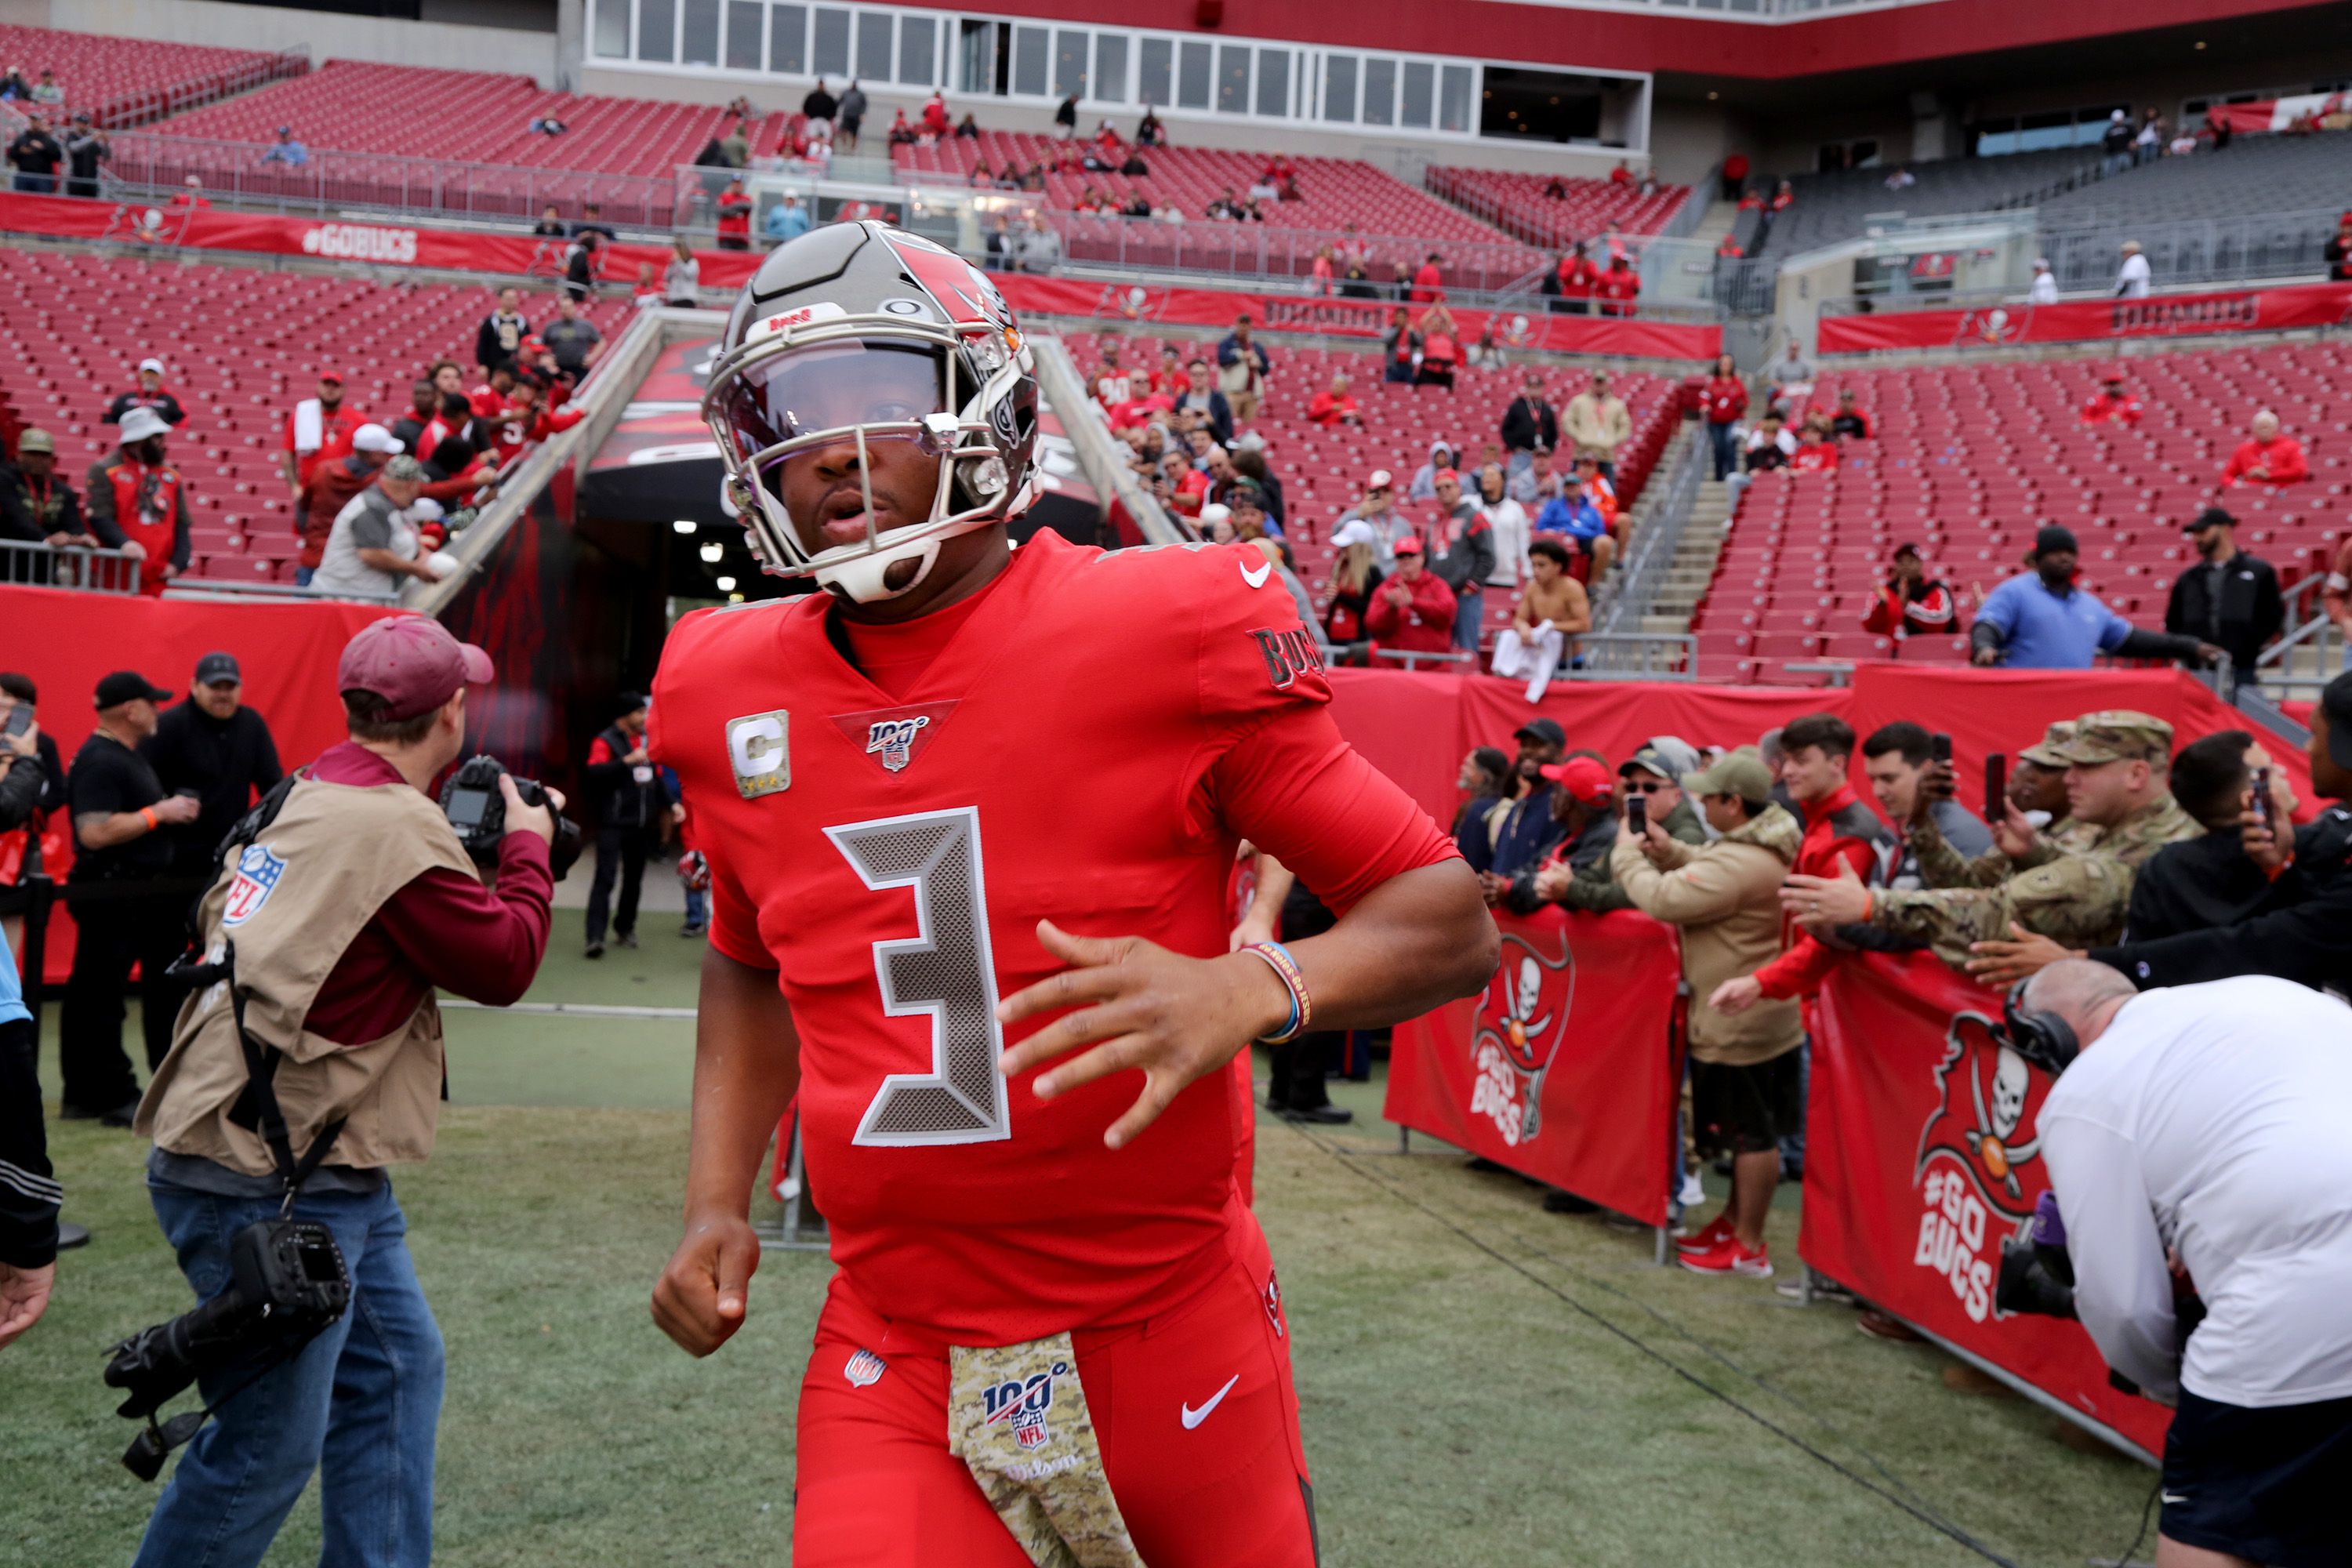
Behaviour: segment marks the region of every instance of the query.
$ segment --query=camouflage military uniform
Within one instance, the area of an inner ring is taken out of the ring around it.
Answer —
[[[2036,833],[2034,843],[2024,857],[2014,860],[1995,847],[1972,859],[1963,858],[1949,846],[1931,822],[1911,826],[1906,835],[1922,880],[1928,889],[1965,888],[1997,889],[2021,870],[2048,862],[2061,853],[2080,852],[2090,826],[2061,820]],[[2040,743],[2020,750],[2019,758],[2059,771],[2068,766],[2061,749],[2074,739],[2076,724],[2073,720],[2050,723]]]
[[[2070,823],[2034,863],[1993,888],[1963,886],[1910,891],[1884,889],[1875,894],[1872,922],[1930,947],[1955,969],[1966,965],[1972,942],[2007,938],[2011,923],[2076,949],[2105,945],[2121,938],[2137,868],[2166,844],[2199,836],[2204,829],[2166,792],[2112,826]],[[2170,726],[2146,715],[2119,710],[2086,715],[2062,753],[2068,764],[2093,765],[2133,756],[2160,757],[2169,749]]]

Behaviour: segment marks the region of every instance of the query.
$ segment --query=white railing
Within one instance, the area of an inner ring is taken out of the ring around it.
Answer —
[[[68,546],[56,548],[43,542],[0,540],[0,584],[47,586],[108,594],[135,595],[141,591],[141,559],[122,550]]]

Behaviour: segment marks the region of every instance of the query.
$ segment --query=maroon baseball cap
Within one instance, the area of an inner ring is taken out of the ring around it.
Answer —
[[[1570,757],[1559,763],[1543,765],[1538,771],[1542,777],[1558,784],[1573,799],[1593,805],[1606,803],[1613,797],[1614,782],[1603,764],[1588,756]]]
[[[492,662],[481,647],[461,642],[436,621],[422,616],[404,615],[380,619],[362,630],[346,645],[338,666],[338,688],[341,692],[364,691],[383,699],[389,705],[384,718],[394,721],[410,718],[438,708],[466,684],[487,684],[495,677]]]

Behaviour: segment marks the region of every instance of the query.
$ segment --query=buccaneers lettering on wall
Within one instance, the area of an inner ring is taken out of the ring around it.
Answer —
[[[1999,1037],[1994,1022],[1979,1012],[1954,1015],[1948,1031],[1946,1053],[1934,1073],[1940,1100],[1923,1127],[1915,1175],[1924,1203],[1913,1262],[1943,1276],[1971,1321],[1983,1321],[1993,1312],[1992,1288],[2003,1241],[2022,1230],[2047,1177],[2040,1169],[2039,1141],[2031,1117],[2048,1084]]]

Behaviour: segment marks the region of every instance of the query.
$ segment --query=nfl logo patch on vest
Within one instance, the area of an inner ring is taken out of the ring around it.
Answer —
[[[249,845],[240,855],[236,870],[227,892],[222,916],[223,926],[239,926],[259,911],[284,874],[288,862],[261,845]]]

